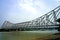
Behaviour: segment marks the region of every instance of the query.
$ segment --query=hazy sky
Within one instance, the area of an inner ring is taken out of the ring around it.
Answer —
[[[27,21],[32,20],[36,18],[41,16],[42,15],[43,15],[48,12],[55,8],[56,7],[60,5],[60,0],[0,0],[0,25],[6,20],[7,20],[13,23],[17,23]]]

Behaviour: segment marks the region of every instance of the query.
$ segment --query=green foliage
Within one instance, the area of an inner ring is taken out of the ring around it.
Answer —
[[[60,18],[56,20],[56,21],[60,23]]]
[[[59,23],[58,31],[60,31],[60,25]]]

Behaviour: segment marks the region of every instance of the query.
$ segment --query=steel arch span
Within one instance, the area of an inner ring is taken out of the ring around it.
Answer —
[[[24,29],[29,28],[51,28],[58,27],[58,25],[59,23],[55,21],[60,18],[60,6],[57,7],[49,12],[43,15],[42,16],[30,21],[18,23],[14,24],[7,21],[4,22],[2,26],[2,28],[9,29],[19,29],[26,28]]]

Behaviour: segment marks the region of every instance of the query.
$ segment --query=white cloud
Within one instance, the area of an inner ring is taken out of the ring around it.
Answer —
[[[41,13],[39,11],[44,10],[46,8],[45,4],[42,1],[39,0],[23,0],[22,2],[19,3],[19,6],[22,9],[29,12],[28,12],[33,14]],[[37,7],[37,6],[39,6]],[[40,7],[38,8],[38,7]]]
[[[41,1],[36,1],[34,2],[36,6],[39,6],[41,10],[45,9],[46,8],[45,4]]]
[[[28,2],[32,2],[34,0],[23,0],[23,2],[28,3]]]
[[[24,4],[19,4],[22,9],[32,13],[34,14],[38,12],[37,11],[35,8],[28,4],[26,4],[22,3]]]
[[[60,0],[54,0],[58,2],[60,1]]]

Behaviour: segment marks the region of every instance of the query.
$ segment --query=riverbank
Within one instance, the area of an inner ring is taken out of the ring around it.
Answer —
[[[60,40],[60,33],[56,33],[54,34],[42,37],[36,38],[33,40]]]
[[[42,31],[38,30],[40,31],[16,31],[4,32],[0,32],[0,40],[52,40],[51,36],[52,37],[53,37],[57,39],[59,39],[59,38],[55,36],[60,35],[59,33],[58,35],[58,31],[56,30],[50,30]],[[56,33],[56,34],[55,35],[55,33]],[[59,37],[60,37],[60,36],[59,36]]]

